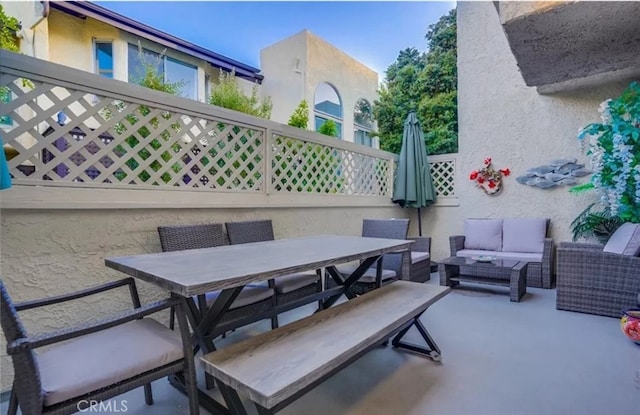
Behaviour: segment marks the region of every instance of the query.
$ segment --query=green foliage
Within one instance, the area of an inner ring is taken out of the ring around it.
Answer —
[[[632,82],[622,95],[614,99],[610,99],[602,103],[600,107],[602,122],[587,125],[578,136],[579,141],[589,139],[588,155],[594,172],[591,178],[592,187],[600,194],[600,202],[607,214],[611,216],[617,216],[625,222],[640,223],[640,83]]]
[[[270,118],[273,105],[270,97],[258,98],[258,92],[257,85],[253,86],[251,95],[247,96],[241,89],[236,79],[235,71],[228,73],[221,71],[219,77],[219,81],[217,85],[213,86],[209,102],[210,104],[230,109],[266,119]]]
[[[307,101],[303,99],[299,104],[290,117],[288,123],[288,125],[304,129],[306,130],[308,128],[309,112],[309,106]]]
[[[120,145],[114,150],[122,157],[126,157],[126,154],[140,144],[142,138],[145,142],[147,137],[154,136],[147,145],[137,151],[137,156],[144,161],[155,155],[158,150],[163,147],[173,134],[177,133],[180,129],[180,123],[173,123],[164,128],[164,121],[170,119],[174,114],[167,112],[162,112],[159,117],[154,117],[142,123],[152,111],[146,105],[139,105],[137,112],[125,116],[126,123],[117,123],[114,128],[121,135],[137,124],[144,123],[136,128],[136,132],[125,139],[126,145]],[[140,47],[139,58],[143,65],[143,73],[141,78],[135,80],[134,82],[147,88],[175,95],[179,94],[184,84],[182,81],[172,83],[164,81],[164,75],[156,70],[159,66],[158,57],[147,55]],[[160,158],[151,161],[147,166],[155,172],[163,168],[166,163],[172,160],[174,154],[180,150],[179,145],[174,144],[160,153]],[[150,173],[144,168],[139,170],[140,164],[136,158],[130,156],[125,163],[132,171],[136,172],[139,179],[146,183],[151,177]],[[168,171],[159,176],[164,183],[171,181],[172,176]],[[118,180],[122,181],[126,179],[127,173],[123,171],[118,171],[114,174]],[[180,163],[174,163],[171,167],[175,173],[179,173],[181,169]],[[102,115],[107,119],[111,118],[113,110],[106,110]],[[117,103],[114,111],[120,111],[124,109],[124,103]],[[159,131],[160,127],[165,129]]]
[[[381,149],[399,154],[401,146],[404,122],[409,112],[415,109],[425,135],[425,140],[429,154],[439,154],[457,152],[458,147],[457,140],[457,77],[456,10],[454,9],[434,24],[429,26],[426,36],[429,52],[421,55],[415,48],[408,48],[400,52],[396,61],[387,68],[385,80],[379,91],[379,99],[374,104],[374,114],[378,124]]]
[[[598,212],[592,212],[595,203],[592,203],[571,222],[571,228],[573,236],[573,241],[577,241],[581,237],[585,238],[594,237],[601,243],[605,245],[611,235],[625,222],[621,218],[606,211]]]
[[[318,132],[324,135],[335,137],[339,136],[338,135],[338,131],[337,126],[334,121],[329,119],[330,120],[327,120],[322,124],[318,130]]]
[[[20,23],[16,18],[6,15],[3,9],[2,5],[0,5],[0,48],[14,52],[19,52],[19,43],[16,34],[17,31],[20,30]]]

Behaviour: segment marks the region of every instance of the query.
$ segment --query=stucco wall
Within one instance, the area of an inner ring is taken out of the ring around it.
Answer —
[[[560,158],[575,158],[588,165],[588,160],[579,147],[576,137],[580,128],[599,120],[598,105],[605,99],[619,95],[626,86],[617,84],[577,91],[570,94],[540,95],[535,89],[525,85],[500,24],[497,11],[491,2],[458,2],[458,51],[459,157],[457,163],[459,181],[456,190],[460,203],[459,208],[425,208],[424,226],[434,238],[433,254],[435,259],[448,255],[448,235],[462,233],[464,217],[551,217],[551,234],[556,242],[571,240],[570,223],[590,202],[597,200],[594,192],[578,196],[568,193],[568,186],[544,190],[517,183],[514,179],[530,168],[539,166]],[[487,196],[468,179],[470,172],[481,167],[484,157],[492,157],[496,168],[511,168],[512,175],[504,179],[504,190],[497,196]],[[587,177],[581,179],[582,184],[587,181]]]
[[[5,209],[0,211],[0,268],[3,281],[15,301],[42,298],[76,290],[125,277],[125,275],[104,267],[104,257],[161,251],[156,227],[165,224],[185,224],[222,222],[269,218],[273,220],[275,237],[280,238],[314,234],[343,234],[360,235],[362,218],[406,217],[406,211],[393,206],[388,208],[321,208],[239,209],[105,210],[24,210]],[[130,305],[126,288],[108,296],[96,296],[76,301],[69,307],[48,307],[46,311],[29,311],[20,314],[30,334],[45,331],[50,331],[82,321],[103,318],[115,310],[122,310]],[[6,342],[3,335],[0,342],[1,390],[6,390],[11,386],[12,372],[10,361],[5,354]],[[138,286],[143,302],[163,297],[163,292],[139,281]],[[159,318],[166,319],[169,313],[163,313]]]
[[[315,129],[313,110],[315,92],[319,83],[326,82],[335,87],[340,97],[343,109],[342,129],[343,133],[342,139],[354,142],[353,114],[355,103],[360,99],[364,98],[372,104],[377,97],[378,74],[366,66],[307,30],[304,30],[262,50],[261,55],[261,65],[265,78],[263,86],[265,95],[271,95],[274,103],[273,121],[287,123],[290,116],[301,100],[306,99],[310,106],[309,129]]]

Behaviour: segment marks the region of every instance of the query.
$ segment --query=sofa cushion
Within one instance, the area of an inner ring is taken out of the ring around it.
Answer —
[[[366,270],[364,274],[358,281],[360,282],[369,283],[374,283],[376,279],[377,266],[374,266]],[[347,277],[354,272],[358,265],[356,264],[345,264],[336,266],[337,271],[345,277]],[[382,273],[381,280],[384,281],[396,277],[396,272],[392,270],[382,269]]]
[[[466,219],[464,223],[464,236],[465,234],[464,249],[494,250],[498,251],[502,250],[502,235],[503,219]]]
[[[503,230],[502,251],[509,252],[519,252],[542,253],[544,248],[544,240],[546,236],[547,219],[543,218],[508,218],[503,220]]]
[[[315,271],[311,271],[294,274],[290,274],[278,277],[275,278],[275,282],[276,292],[280,294],[285,294],[296,290],[316,283],[320,278]]]
[[[610,238],[603,250],[605,252],[615,253],[619,254],[635,256],[640,254],[640,224],[630,223],[625,223],[620,227],[618,228]]]
[[[507,252],[504,251],[496,253],[496,257],[499,259],[511,259],[520,261],[533,262],[541,263],[543,255],[542,253],[537,253],[515,252]]]

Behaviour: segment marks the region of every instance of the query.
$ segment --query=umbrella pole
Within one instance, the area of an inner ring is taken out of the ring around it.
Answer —
[[[421,215],[420,208],[418,208],[418,215],[419,233],[420,238],[422,235],[422,228]]]

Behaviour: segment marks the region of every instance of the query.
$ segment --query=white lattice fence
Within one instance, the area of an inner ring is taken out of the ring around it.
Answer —
[[[365,148],[360,153],[353,145],[230,111],[111,80],[28,57],[0,52],[0,84],[3,100],[0,110],[0,118],[5,124],[1,135],[14,156],[9,161],[10,172],[16,184],[50,186],[106,187],[203,190],[270,193],[274,192],[379,196],[391,196],[393,155]]]
[[[295,138],[274,135],[272,162],[272,184],[276,190],[291,192],[304,192],[384,196],[390,193],[389,173],[391,166],[390,160],[386,160],[348,150],[333,148]]]
[[[447,154],[445,155],[429,156],[430,171],[434,185],[436,189],[437,198],[453,198],[457,196],[455,191],[456,171],[456,155]]]

